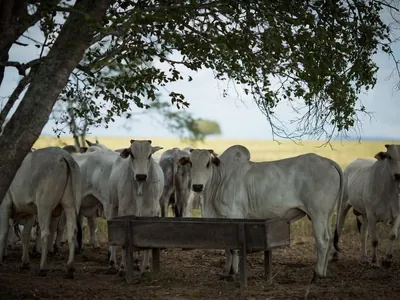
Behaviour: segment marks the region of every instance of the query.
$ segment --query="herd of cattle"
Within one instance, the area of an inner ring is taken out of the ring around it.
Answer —
[[[99,143],[88,143],[89,147],[78,149],[74,146],[49,147],[31,151],[25,158],[0,206],[0,264],[7,254],[7,246],[10,242],[10,236],[18,234],[23,246],[22,268],[29,268],[29,244],[33,227],[38,227],[35,250],[41,253],[39,274],[45,276],[47,253],[56,251],[60,244],[63,231],[66,226],[69,251],[67,266],[67,277],[73,277],[75,251],[81,249],[83,216],[87,218],[90,235],[89,243],[99,248],[96,236],[96,218],[101,217],[107,219],[125,215],[166,217],[170,203],[175,217],[190,217],[194,201],[200,204],[202,217],[212,218],[285,219],[293,222],[307,215],[311,221],[316,244],[317,258],[313,279],[326,277],[330,250],[333,241],[334,248],[332,258],[338,260],[338,243],[346,215],[352,206],[357,219],[357,224],[362,236],[362,260],[367,259],[366,240],[369,231],[372,244],[372,265],[379,265],[376,252],[378,244],[376,222],[391,221],[390,244],[383,262],[390,263],[400,221],[400,145],[385,145],[387,151],[376,153],[375,160],[358,159],[348,165],[344,171],[333,160],[311,153],[274,161],[252,162],[248,148],[240,145],[231,146],[218,156],[212,149],[175,148],[167,150],[160,156],[155,153],[163,147],[152,145],[151,140],[131,140],[128,148],[112,150]],[[238,274],[238,250],[226,249],[226,262],[222,275],[229,278]],[[150,272],[149,250],[143,252],[142,266],[135,265],[143,272]],[[110,246],[109,268],[117,268],[115,247]],[[337,206],[336,227],[333,240],[331,220]],[[119,272],[124,273],[126,252],[122,251]],[[18,229],[23,227],[22,232],[18,233]]]

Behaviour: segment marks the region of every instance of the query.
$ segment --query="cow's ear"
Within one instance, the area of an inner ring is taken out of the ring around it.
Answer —
[[[163,149],[163,147],[157,146],[153,147],[152,148],[152,154],[153,154],[158,151],[162,149]]]
[[[131,145],[135,140],[133,139],[131,139],[130,141]]]
[[[96,145],[96,144],[89,141],[90,140],[85,140],[86,142],[89,146],[93,146]]]
[[[84,153],[87,152],[88,148],[89,147],[80,147],[80,153]]]
[[[152,144],[152,140],[148,140],[149,144]]]
[[[128,158],[131,152],[129,148],[127,148],[123,149],[120,153],[120,156],[125,159]]]
[[[188,164],[188,162],[191,166],[191,162],[189,158],[187,157],[182,157],[178,160],[178,164],[183,165],[181,166]]]
[[[215,166],[219,166],[220,164],[220,159],[217,157],[212,157],[212,162]]]
[[[373,157],[378,160],[383,160],[388,157],[387,153],[385,152],[381,152],[383,151],[379,152]]]
[[[189,150],[190,154],[191,153],[195,150],[192,148],[190,149]]]

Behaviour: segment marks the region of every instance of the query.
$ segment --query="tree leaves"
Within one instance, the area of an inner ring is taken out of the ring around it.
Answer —
[[[373,88],[376,82],[377,67],[372,58],[379,46],[387,53],[391,52],[388,26],[383,23],[380,15],[384,4],[379,1],[350,0],[346,1],[303,1],[299,0],[259,1],[246,2],[209,0],[197,1],[185,1],[151,0],[138,1],[118,0],[110,8],[97,33],[81,65],[95,75],[79,73],[78,77],[86,76],[87,92],[90,97],[101,98],[107,103],[110,114],[120,115],[128,111],[132,103],[141,108],[149,108],[142,100],[155,100],[158,89],[171,83],[193,78],[181,75],[182,67],[195,71],[204,68],[211,68],[218,80],[228,79],[243,87],[246,94],[250,94],[271,123],[273,129],[278,135],[286,132],[272,123],[276,106],[282,101],[301,101],[306,109],[305,114],[296,121],[305,133],[324,130],[326,124],[332,124],[338,131],[349,130],[353,125],[358,110],[357,103],[361,90]],[[171,90],[169,94],[171,104],[180,108],[189,106],[183,95]],[[43,18],[42,30],[57,31],[49,23],[52,18]],[[112,117],[101,118],[94,123],[108,122]],[[180,54],[180,60],[173,59],[171,55]],[[271,76],[278,81],[278,85],[271,83]],[[63,95],[69,97],[67,90]]]

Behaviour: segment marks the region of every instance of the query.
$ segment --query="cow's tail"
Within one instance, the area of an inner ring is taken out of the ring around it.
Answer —
[[[77,236],[78,248],[78,252],[82,246],[82,227],[79,221],[78,215],[79,215],[82,197],[82,189],[81,184],[82,186],[81,174],[79,166],[76,162],[71,155],[64,155],[64,159],[66,162],[70,172],[71,180],[72,193],[74,198],[74,202],[76,215]]]
[[[334,243],[334,248],[339,252],[341,251],[338,245],[339,239],[338,229],[338,225],[340,221],[341,216],[341,212],[343,204],[344,188],[344,177],[342,169],[336,162],[333,162],[334,167],[335,167],[339,174],[340,180],[339,190],[337,202],[337,212],[336,221],[333,245]]]

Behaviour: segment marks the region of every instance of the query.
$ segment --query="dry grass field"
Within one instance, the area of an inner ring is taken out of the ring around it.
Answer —
[[[264,281],[262,256],[259,252],[248,256],[248,288],[244,290],[238,289],[236,283],[218,280],[218,275],[224,263],[224,253],[220,250],[203,250],[183,251],[179,249],[171,249],[161,254],[161,274],[152,280],[141,280],[138,276],[135,284],[127,284],[122,278],[107,272],[107,226],[104,220],[98,220],[99,230],[98,234],[103,247],[96,251],[86,243],[82,252],[76,256],[76,276],[74,280],[65,280],[63,276],[68,250],[66,244],[58,255],[49,257],[50,271],[46,278],[37,276],[39,258],[31,257],[31,271],[19,271],[21,247],[11,250],[8,259],[0,268],[0,299],[140,299],[151,300],[222,299],[243,300],[268,299],[304,299],[305,291],[309,289],[308,299],[395,299],[400,291],[399,282],[400,276],[399,251],[397,246],[394,255],[394,265],[389,269],[376,269],[359,263],[360,247],[353,214],[349,212],[341,241],[342,254],[339,262],[328,264],[328,277],[317,285],[308,285],[315,263],[315,249],[311,228],[311,223],[306,217],[292,224],[291,240],[290,247],[273,251],[273,283]],[[205,143],[196,145],[197,148],[211,148],[220,154],[228,147],[235,144],[241,144],[249,148],[253,161],[276,160],[309,152],[313,152],[337,161],[343,167],[356,158],[372,158],[379,151],[385,150],[384,144],[393,142],[365,142],[359,143],[355,141],[332,142],[333,151],[329,146],[321,147],[322,142],[303,142],[302,146],[286,140],[280,144],[272,141],[238,140],[210,140]],[[33,147],[60,146],[73,143],[71,138],[56,139],[42,136]],[[113,138],[99,137],[99,141],[113,149],[129,146],[129,138]],[[189,146],[176,139],[163,139],[153,138],[153,145],[161,145],[164,149]],[[378,252],[381,257],[386,249],[386,232],[380,230],[380,243]],[[199,210],[193,210],[194,217],[200,215]],[[88,232],[85,228],[85,239],[87,243]],[[379,229],[386,227],[380,223]]]

